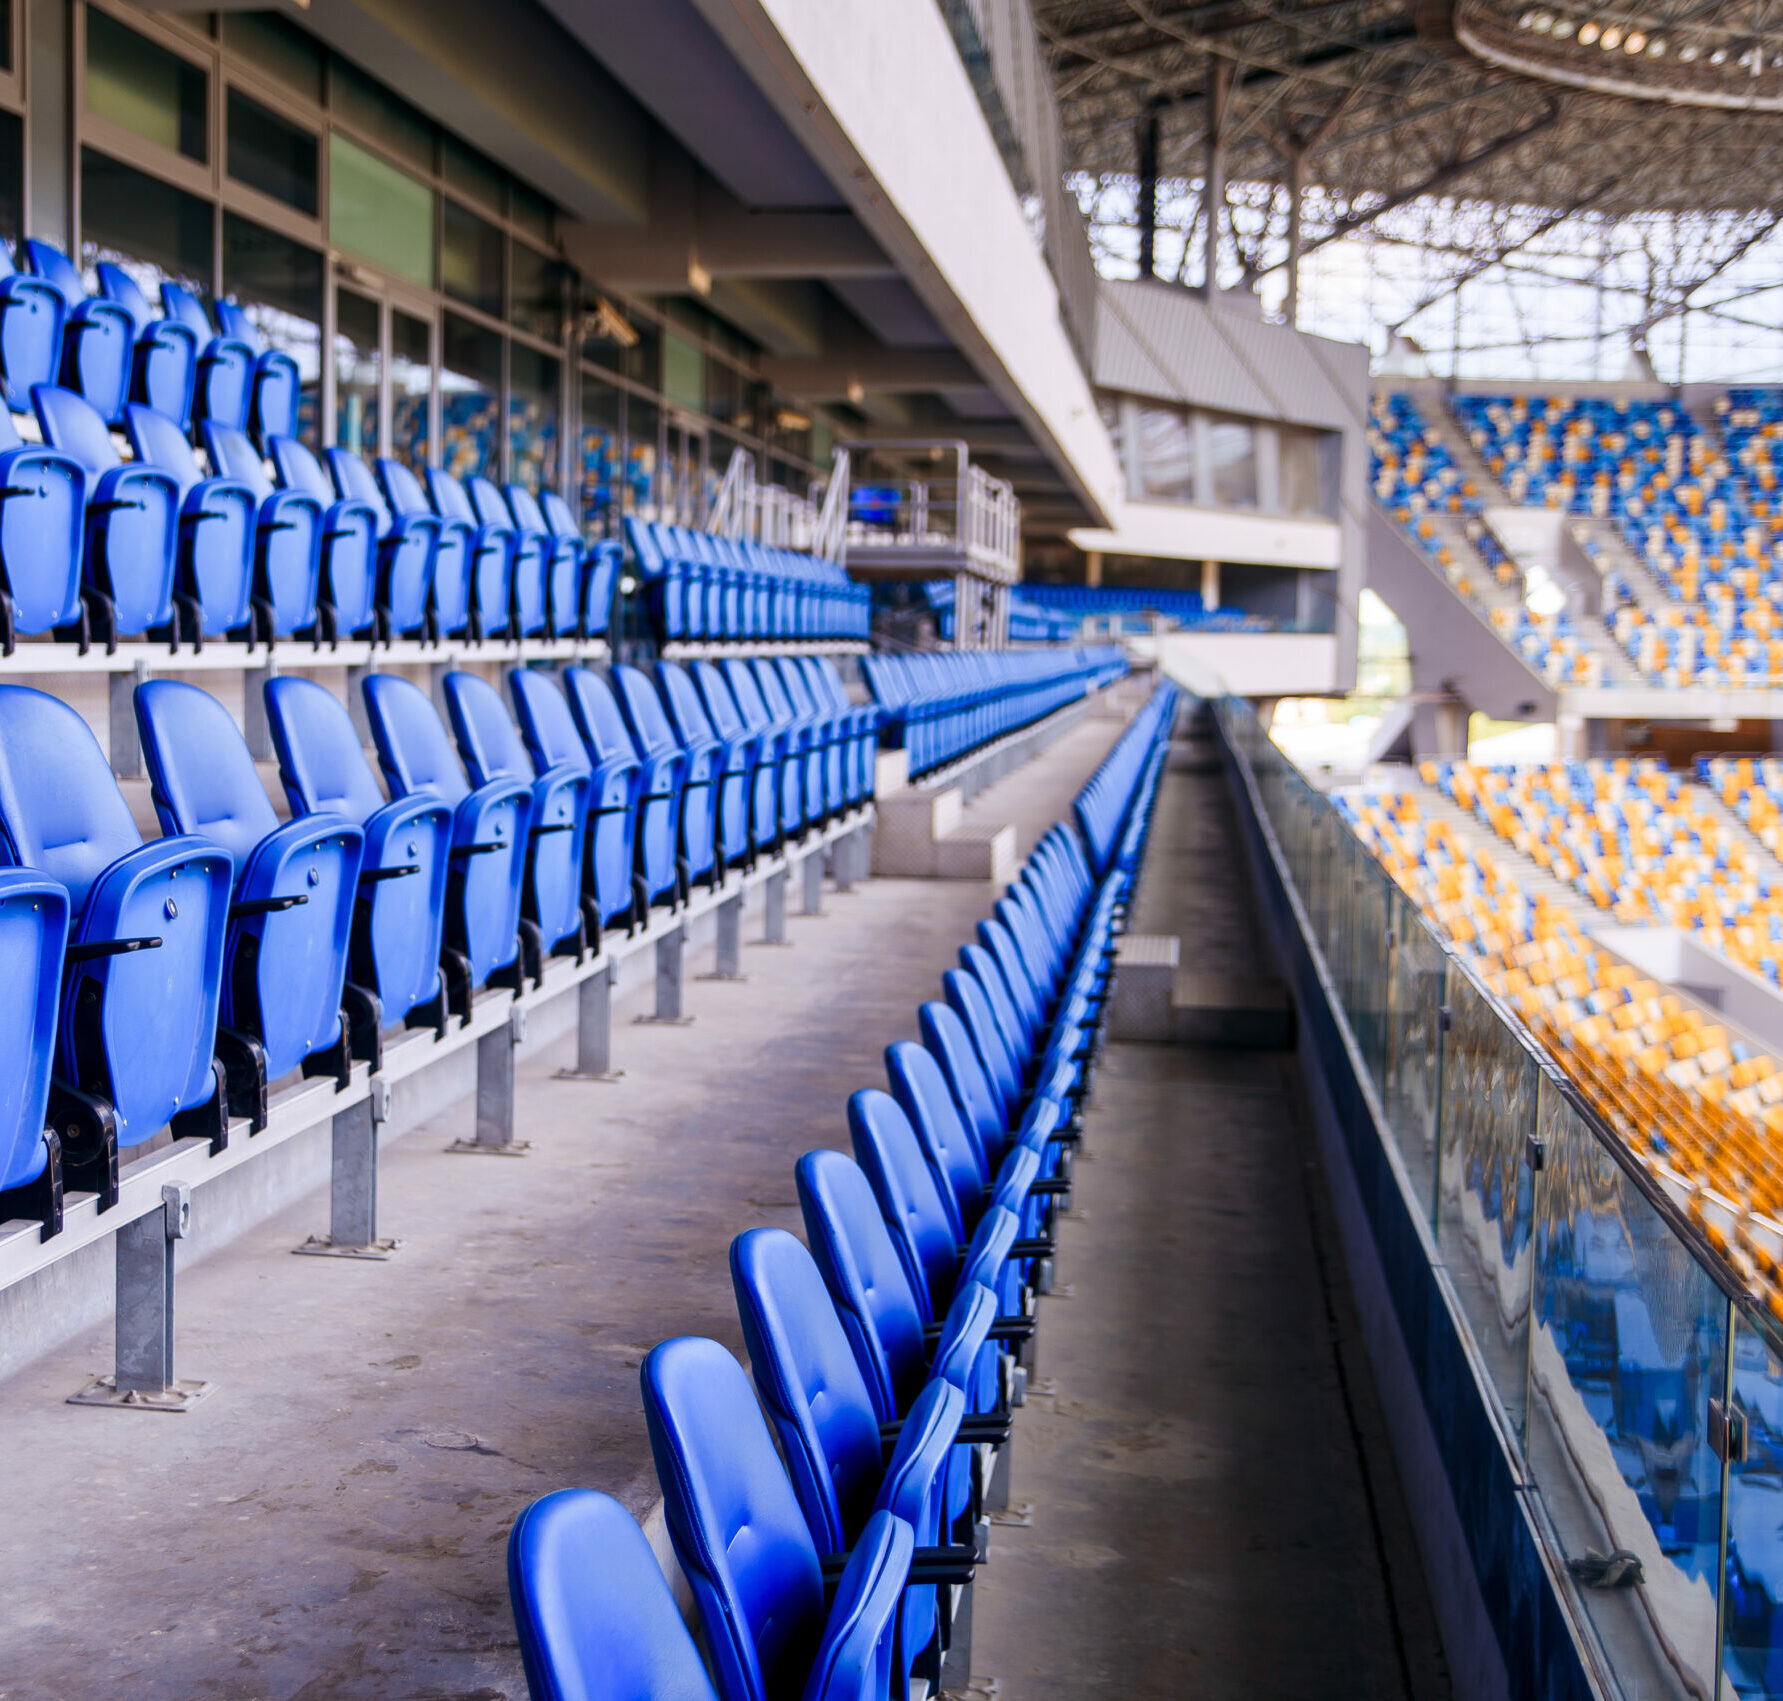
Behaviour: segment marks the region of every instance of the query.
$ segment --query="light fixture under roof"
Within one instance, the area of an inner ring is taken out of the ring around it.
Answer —
[[[1622,44],[1623,33],[1620,27],[1615,25],[1611,25],[1603,29],[1601,36],[1601,48],[1606,51],[1612,51]]]
[[[1639,30],[1632,30],[1627,35],[1624,42],[1624,50],[1630,54],[1638,54],[1644,51],[1647,45],[1647,36]]]
[[[1581,44],[1589,46],[1596,42],[1600,33],[1600,26],[1593,20],[1588,20],[1579,27],[1577,38]]]

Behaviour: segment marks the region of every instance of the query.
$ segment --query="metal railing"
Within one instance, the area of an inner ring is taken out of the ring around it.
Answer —
[[[971,462],[967,443],[956,438],[862,442],[846,446],[858,459],[845,537],[850,565],[884,574],[933,577],[965,571],[1003,584],[1020,577],[1020,503],[1012,485]]]
[[[811,495],[799,496],[782,486],[757,482],[755,456],[750,450],[735,447],[708,514],[705,530],[712,535],[760,542],[766,545],[807,551],[819,559],[840,561],[845,544],[844,529],[850,483],[848,450],[837,449],[828,481],[813,485]],[[821,505],[814,493],[822,489]]]

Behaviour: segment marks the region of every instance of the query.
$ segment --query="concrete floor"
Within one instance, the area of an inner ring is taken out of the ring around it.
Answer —
[[[615,1028],[616,1085],[554,1081],[570,1047],[523,1064],[518,1133],[535,1145],[526,1159],[448,1155],[447,1141],[470,1130],[469,1105],[389,1147],[382,1157],[380,1228],[409,1242],[391,1263],[294,1258],[289,1250],[326,1223],[325,1198],[311,1198],[180,1276],[178,1372],[219,1383],[211,1400],[181,1417],[78,1408],[63,1401],[111,1360],[109,1325],[36,1362],[0,1388],[0,1701],[68,1701],[89,1696],[496,1701],[525,1695],[506,1597],[504,1546],[514,1515],[537,1494],[571,1483],[605,1487],[641,1515],[657,1497],[637,1392],[638,1361],[663,1336],[701,1331],[741,1348],[726,1263],[729,1239],[755,1223],[798,1225],[791,1166],[813,1144],[847,1146],[843,1103],[853,1088],[883,1083],[882,1047],[916,1032],[916,1013],[995,894],[980,884],[877,881],[826,899],[825,918],[793,918],[791,949],[745,948],[746,985],[689,981],[690,1028],[632,1026],[625,1007]],[[969,820],[1015,822],[1022,852],[1068,805],[1120,728],[1092,720],[970,806]]]
[[[1063,1219],[1058,1267],[1066,1294],[1042,1301],[1039,1374],[1056,1392],[1031,1399],[1016,1426],[1012,1501],[1031,1505],[1031,1524],[997,1528],[976,1597],[973,1671],[999,1679],[1003,1701],[1045,1697],[1446,1697],[1451,1690],[1348,1289],[1292,1054],[1109,1044],[1096,1085],[1071,1213]],[[1132,930],[1179,935],[1184,967],[1241,977],[1267,973],[1222,777],[1178,771],[1166,775]]]

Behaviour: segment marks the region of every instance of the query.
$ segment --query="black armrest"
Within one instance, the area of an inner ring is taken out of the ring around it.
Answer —
[[[1011,1424],[1007,1415],[989,1414],[968,1414],[961,1421],[957,1437],[958,1443],[969,1444],[986,1443],[1001,1447],[1008,1441],[1011,1431]]]
[[[979,1561],[975,1547],[960,1545],[931,1547],[919,1546],[914,1549],[909,1576],[910,1583],[963,1584],[972,1582]]]
[[[105,958],[130,952],[160,948],[164,941],[159,937],[135,937],[108,940],[81,942],[68,945],[65,951],[65,963],[75,963]]]
[[[1051,1257],[1056,1249],[1056,1242],[1050,1237],[1019,1238],[1013,1242],[1009,1254],[1009,1258],[1028,1257]]]
[[[1035,1180],[1030,1186],[1029,1194],[1052,1195],[1068,1194],[1072,1188],[1072,1182],[1062,1178],[1054,1177]]]
[[[308,903],[307,893],[239,901],[231,904],[229,908],[229,919],[233,920],[284,911]]]
[[[453,846],[450,853],[454,857],[469,856],[506,850],[509,846],[503,841],[486,841]]]
[[[1020,1341],[1030,1339],[1035,1332],[1036,1320],[1031,1317],[1020,1317],[1000,1318],[991,1325],[987,1338],[994,1341]]]
[[[554,833],[574,831],[576,822],[563,822],[535,826],[530,829],[531,836],[536,837]]]
[[[409,864],[362,871],[359,877],[359,884],[372,884],[420,873],[420,865]]]

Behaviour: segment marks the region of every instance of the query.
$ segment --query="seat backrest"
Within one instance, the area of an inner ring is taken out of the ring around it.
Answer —
[[[274,435],[266,441],[280,486],[304,491],[327,505],[337,500],[332,482],[312,451],[298,439]]]
[[[184,497],[201,481],[202,475],[190,442],[175,421],[143,403],[128,403],[125,410],[126,431],[137,461],[158,467],[172,474]]]
[[[279,827],[278,817],[260,780],[250,752],[230,713],[216,698],[196,686],[172,680],[149,680],[135,687],[135,713],[157,814],[165,834],[191,833],[208,838],[229,850],[239,876],[260,841]]]
[[[653,1550],[632,1516],[610,1495],[580,1488],[560,1490],[530,1504],[515,1522],[508,1544],[508,1585],[529,1688],[536,1701],[718,1701],[701,1659]]]
[[[268,475],[262,457],[244,430],[207,419],[200,427],[212,468],[217,474],[245,484],[259,502],[264,503],[274,490],[273,481]]]
[[[455,670],[446,675],[443,684],[455,736],[474,780],[481,785],[497,778],[531,780],[534,770],[522,740],[496,688],[479,676]]]
[[[748,731],[730,688],[721,672],[709,661],[697,661],[692,664],[692,673],[698,687],[709,722],[716,736],[725,740],[736,739]]]
[[[465,490],[478,521],[486,525],[514,529],[514,519],[504,500],[500,491],[492,481],[480,474],[465,480]]]
[[[384,527],[388,526],[389,510],[370,467],[360,455],[349,449],[337,447],[325,451],[325,459],[339,494],[343,498],[366,502],[377,512]]]
[[[794,1170],[807,1239],[883,1423],[899,1417],[926,1379],[922,1313],[868,1178],[859,1165],[841,1152],[825,1149],[804,1153]]]
[[[244,342],[256,355],[264,351],[264,342],[257,328],[242,307],[233,300],[222,298],[216,301],[214,308],[218,330],[221,335]]]
[[[448,471],[438,468],[429,468],[426,475],[426,487],[434,511],[443,517],[474,526],[478,524],[477,515],[460,481]]]
[[[806,1247],[785,1229],[755,1228],[737,1236],[730,1249],[731,1274],[748,1354],[762,1402],[776,1430],[793,1484],[820,1555],[844,1553],[871,1511],[883,1473],[883,1457],[874,1403],[817,1265]]]
[[[793,707],[787,697],[772,658],[757,658],[753,663],[741,664],[753,672],[759,692],[773,718],[782,723],[789,723],[803,718]]]
[[[870,1518],[832,1604],[822,1643],[804,1692],[804,1701],[872,1701],[895,1693],[902,1675],[896,1668],[898,1623],[916,1540],[911,1525],[887,1511],[879,1511]]]
[[[280,777],[294,813],[333,811],[364,824],[385,802],[346,706],[316,681],[293,675],[275,675],[264,684],[269,726],[279,763]]]
[[[195,294],[182,285],[165,280],[161,286],[163,309],[167,317],[186,325],[198,335],[201,349],[216,334],[202,303]]]
[[[679,740],[685,747],[714,741],[714,730],[692,679],[682,667],[672,662],[658,662],[656,678]]]
[[[539,501],[545,523],[553,537],[581,539],[581,533],[573,514],[564,498],[554,491],[546,490],[539,495]]]
[[[514,524],[525,534],[548,536],[554,535],[546,523],[537,498],[525,485],[510,482],[505,488],[507,505]]]
[[[123,307],[129,314],[139,337],[157,316],[147,296],[135,278],[116,262],[99,262],[96,271],[102,295]]]
[[[1020,1071],[1002,1029],[976,976],[957,969],[949,969],[941,976],[947,1003],[959,1013],[972,1037],[980,1060],[1000,1097],[1007,1116],[1012,1110],[1022,1086]]]
[[[970,1034],[958,1013],[945,1003],[930,1000],[919,1008],[919,1027],[923,1045],[938,1062],[952,1092],[955,1103],[966,1120],[989,1167],[1007,1140],[1007,1123],[999,1099],[980,1060]]]
[[[724,678],[729,685],[740,713],[751,729],[758,730],[772,723],[774,718],[763,699],[754,674],[748,663],[737,659],[728,659],[720,664]]]
[[[592,772],[593,764],[562,691],[542,672],[521,667],[510,672],[507,678],[521,732],[536,772],[566,763],[585,773]]]
[[[982,1210],[989,1168],[976,1134],[964,1121],[937,1059],[924,1047],[909,1041],[897,1041],[886,1048],[885,1061],[891,1091],[915,1129],[941,1189],[944,1203],[952,1201],[956,1229],[962,1241]]]
[[[26,245],[31,270],[54,286],[70,308],[78,307],[88,298],[79,270],[62,250],[48,242],[35,238],[27,240]]]
[[[669,722],[661,701],[649,678],[638,669],[626,665],[613,668],[613,683],[636,746],[641,754],[654,754],[680,749],[680,742]]]
[[[0,684],[0,831],[7,862],[56,878],[69,891],[72,916],[79,917],[95,878],[112,862],[140,847],[143,841],[98,742],[78,712],[60,700],[29,687]]]
[[[435,707],[420,687],[397,675],[375,673],[363,678],[362,688],[380,762],[392,795],[405,796],[424,790],[454,805],[469,794],[470,788],[455,750]]]
[[[825,1610],[820,1561],[798,1501],[744,1372],[728,1351],[714,1341],[683,1337],[662,1342],[647,1355],[641,1373],[646,1420],[673,1545],[696,1598],[726,1701],[760,1701],[799,1693],[819,1642]]]
[[[861,1089],[848,1100],[848,1120],[855,1158],[868,1178],[926,1322],[933,1321],[951,1293],[958,1267],[958,1246],[945,1205],[914,1130],[897,1102],[880,1089]]]
[[[0,1034],[4,1034],[8,1066],[0,1075],[0,1190],[36,1179],[47,1161],[44,1139],[46,1104],[54,1055],[63,964],[70,919],[68,894],[53,881],[31,872],[0,871]]]
[[[74,458],[93,479],[122,463],[102,414],[80,394],[57,385],[38,385],[32,389],[32,402],[47,443]]]
[[[567,702],[578,730],[600,761],[622,756],[637,760],[639,754],[609,682],[584,667],[572,666],[564,670],[563,680]]]
[[[397,515],[426,515],[433,512],[419,479],[407,464],[392,457],[383,457],[378,460],[376,472],[389,507]]]

